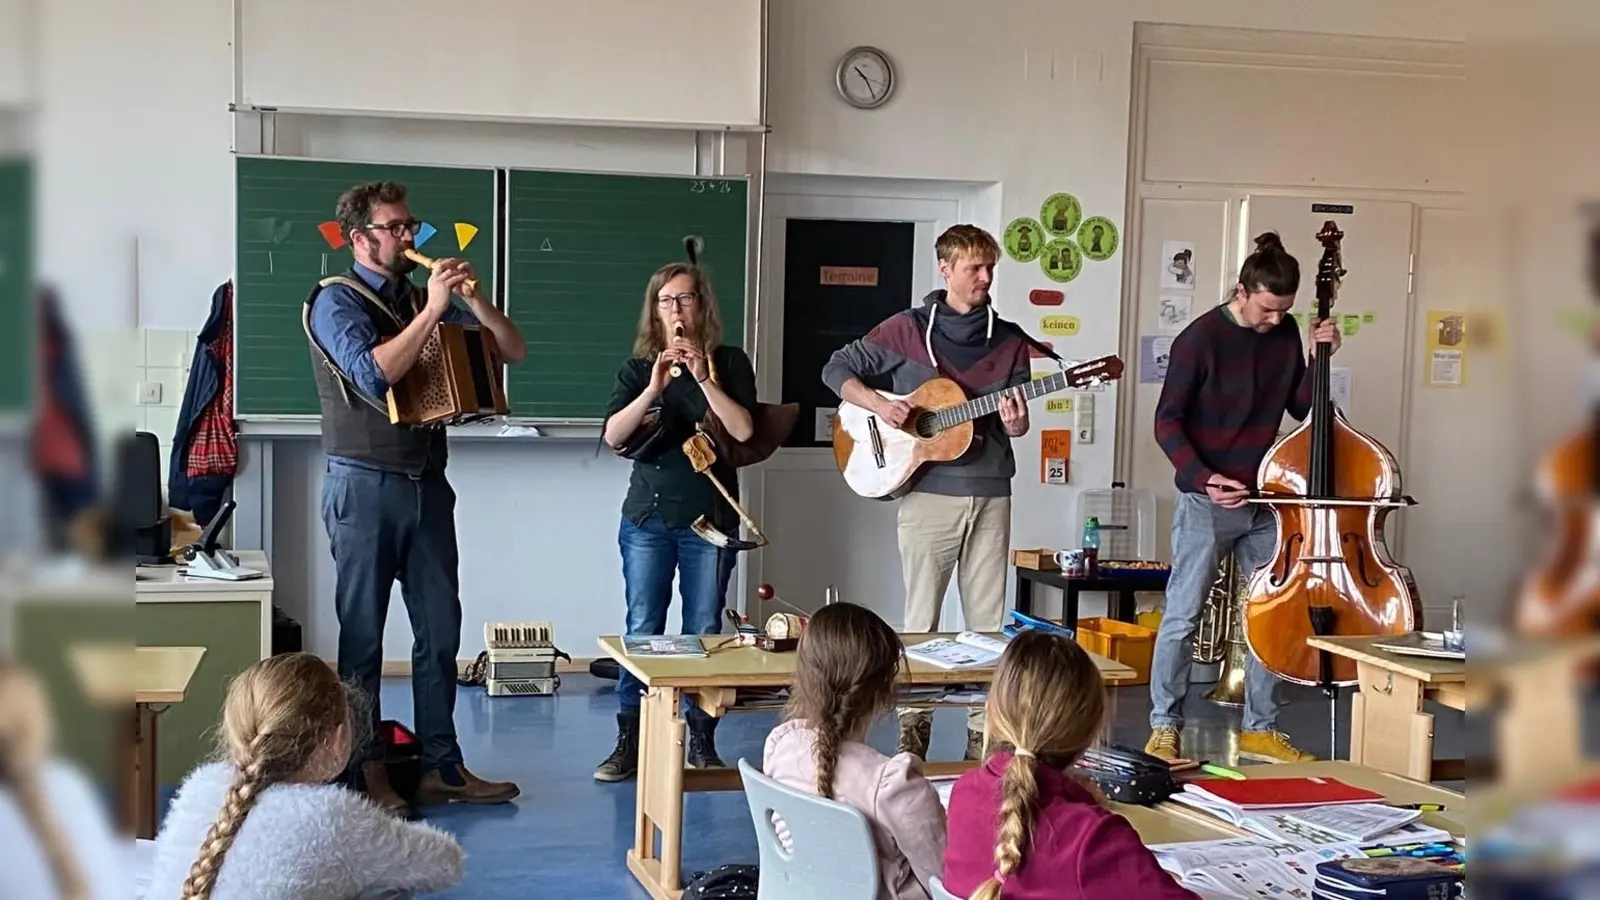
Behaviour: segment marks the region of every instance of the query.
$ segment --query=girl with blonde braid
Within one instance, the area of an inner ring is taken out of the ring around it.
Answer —
[[[111,827],[104,803],[98,799],[90,782],[79,770],[51,758],[52,720],[43,688],[29,672],[17,666],[0,661],[0,849],[6,868],[0,883],[0,900],[104,900],[127,897],[127,876],[123,870],[125,850]]]
[[[930,881],[939,875],[945,836],[945,814],[935,789],[922,775],[922,759],[908,751],[889,758],[864,742],[872,723],[895,705],[897,676],[904,654],[902,641],[890,626],[870,610],[848,603],[832,603],[812,616],[801,634],[790,701],[782,723],[767,737],[762,772],[780,783],[852,806],[862,812],[871,824],[881,872],[877,900],[928,900]],[[786,826],[775,822],[780,840],[788,841]]]
[[[329,665],[315,656],[298,653],[270,657],[245,670],[230,684],[222,714],[226,760],[203,765],[190,774],[175,797],[158,836],[149,896],[185,900],[344,900],[379,889],[438,891],[460,880],[464,854],[454,839],[426,824],[404,822],[360,795],[330,783],[346,766],[352,745],[351,716],[345,688]]]
[[[949,830],[942,882],[949,893],[974,900],[1100,900],[1104,898],[1138,898],[1142,900],[1193,900],[1197,897],[1164,872],[1127,820],[1102,807],[1100,799],[1068,773],[1101,732],[1107,712],[1100,673],[1086,652],[1069,638],[1042,632],[1023,632],[1011,641],[999,661],[986,706],[989,741],[997,749],[981,765],[959,778],[953,787],[948,810]]]

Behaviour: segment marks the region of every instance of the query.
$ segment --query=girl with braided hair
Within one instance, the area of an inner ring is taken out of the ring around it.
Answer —
[[[0,883],[0,898],[28,898],[32,900],[102,900],[127,896],[127,875],[121,870],[125,853],[89,780],[75,768],[51,758],[52,720],[44,690],[31,672],[0,660],[0,849],[0,858],[5,861],[4,881]]]
[[[879,900],[928,900],[930,881],[940,874],[945,840],[945,813],[935,789],[922,775],[922,758],[906,751],[890,758],[864,742],[872,724],[895,705],[897,677],[905,654],[900,637],[876,614],[858,605],[832,602],[811,617],[800,637],[790,700],[782,722],[766,739],[762,772],[780,783],[852,806],[870,821],[880,865]],[[775,822],[780,840],[788,841],[787,828]]]
[[[1195,900],[1196,895],[1181,886],[1162,869],[1126,819],[1102,807],[1103,799],[1069,774],[1074,763],[1100,736],[1106,717],[1104,686],[1096,665],[1080,646],[1064,636],[1027,630],[1011,640],[998,663],[986,706],[989,738],[996,751],[954,784],[948,806],[949,828],[942,883],[950,893],[973,900],[1099,900],[1103,898],[1138,898],[1142,900]]]
[[[175,797],[158,836],[149,896],[194,900],[344,900],[376,890],[438,891],[458,882],[463,868],[463,851],[452,837],[425,824],[406,822],[345,787],[330,784],[345,768],[351,751],[353,718],[344,686],[330,666],[315,655],[296,653],[268,657],[243,672],[230,683],[223,711],[224,760],[203,765],[190,774]]]

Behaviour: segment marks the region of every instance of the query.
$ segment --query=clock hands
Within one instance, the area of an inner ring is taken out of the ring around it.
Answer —
[[[878,92],[876,86],[883,83],[870,78],[857,65],[852,67],[855,72],[867,86],[870,98],[876,100],[878,97]]]

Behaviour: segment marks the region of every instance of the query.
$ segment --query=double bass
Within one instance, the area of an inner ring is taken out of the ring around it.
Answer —
[[[1356,661],[1307,647],[1307,637],[1396,635],[1418,630],[1422,617],[1420,597],[1411,571],[1392,560],[1384,540],[1384,524],[1390,512],[1416,502],[1402,493],[1401,473],[1394,455],[1376,439],[1353,426],[1331,397],[1331,345],[1320,342],[1307,374],[1312,380],[1312,403],[1306,420],[1272,446],[1258,469],[1258,490],[1249,500],[1268,505],[1276,519],[1277,539],[1273,559],[1250,577],[1245,612],[1245,640],[1264,668],[1283,680],[1330,689],[1356,683]],[[1329,219],[1316,236],[1323,247],[1316,277],[1316,321],[1328,318],[1344,277],[1341,246],[1344,233]]]
[[[1515,603],[1515,629],[1525,638],[1567,638],[1587,636],[1600,630],[1600,398],[1590,397],[1589,423],[1546,453],[1536,472],[1536,490],[1547,511],[1555,515],[1557,532],[1542,558],[1525,577]],[[1588,280],[1596,300],[1600,302],[1600,221],[1589,232]],[[1590,332],[1591,352],[1600,355],[1600,327]]]

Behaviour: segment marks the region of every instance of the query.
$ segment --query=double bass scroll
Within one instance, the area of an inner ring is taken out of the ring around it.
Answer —
[[[1384,540],[1384,522],[1393,510],[1416,502],[1402,493],[1401,473],[1394,454],[1372,436],[1356,428],[1331,398],[1331,346],[1321,343],[1306,376],[1311,377],[1313,398],[1308,418],[1269,449],[1258,471],[1258,489],[1249,501],[1266,504],[1276,519],[1277,539],[1273,559],[1250,577],[1244,632],[1251,651],[1266,669],[1285,681],[1328,688],[1356,684],[1356,662],[1306,646],[1311,636],[1373,636],[1408,633],[1421,627],[1421,601],[1412,573],[1392,559]],[[1328,318],[1345,273],[1340,245],[1345,234],[1330,219],[1316,236],[1324,247],[1316,275],[1317,321]]]

